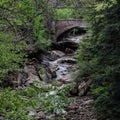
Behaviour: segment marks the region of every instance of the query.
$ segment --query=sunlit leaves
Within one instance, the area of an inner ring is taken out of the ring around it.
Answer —
[[[0,78],[3,77],[4,73],[8,73],[6,72],[19,69],[19,64],[22,63],[23,60],[22,60],[25,54],[20,51],[22,50],[24,46],[23,46],[20,44],[16,44],[14,43],[14,39],[13,34],[6,34],[8,35],[4,34],[6,33],[0,32],[0,44],[1,42],[0,47],[0,59],[1,57],[0,64]]]
[[[66,86],[63,87],[61,91],[55,86],[50,86],[43,83],[36,83],[36,85],[33,85],[29,87],[24,87],[23,90],[19,91],[17,90],[13,90],[9,88],[4,89],[0,91],[0,110],[1,114],[4,118],[6,120],[37,120],[36,116],[37,114],[30,116],[29,113],[33,110],[35,111],[40,109],[40,111],[42,111],[47,114],[51,113],[52,114],[58,113],[63,111],[66,106],[67,108],[68,103],[72,100],[71,99],[66,97],[72,85]]]

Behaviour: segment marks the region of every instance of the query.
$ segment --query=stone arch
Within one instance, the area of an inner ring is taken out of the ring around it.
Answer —
[[[57,33],[56,36],[56,40],[63,34],[68,31],[72,29],[77,28],[85,29],[87,27],[85,26],[81,26],[78,24],[70,26],[69,26],[65,28],[63,28],[63,30]]]
[[[52,21],[51,26],[51,33],[52,35],[51,36],[52,40],[56,41],[59,36],[66,31],[76,27],[83,27],[83,28],[87,26],[88,26],[87,23],[88,22],[81,19],[70,19],[68,20],[58,20]]]

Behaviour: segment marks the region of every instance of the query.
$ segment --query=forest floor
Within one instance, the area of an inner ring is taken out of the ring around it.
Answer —
[[[67,110],[66,120],[97,120],[96,114],[95,113],[93,109],[93,107],[94,101],[92,97],[88,96],[85,96],[81,97],[76,97],[76,99],[72,102],[70,104],[69,108]]]

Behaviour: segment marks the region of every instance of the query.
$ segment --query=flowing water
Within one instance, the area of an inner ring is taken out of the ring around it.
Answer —
[[[76,60],[75,55],[77,51],[77,48],[79,44],[84,36],[85,35],[81,35],[77,36],[72,36],[68,38],[63,38],[65,39],[57,42],[57,46],[55,46],[55,49],[50,49],[52,50],[48,51],[48,54],[43,57],[43,64],[46,64],[47,68],[48,68],[47,71],[50,75],[51,73],[51,78],[49,79],[55,79],[57,81],[65,83],[68,83],[73,81],[73,77],[74,75],[71,76],[71,73],[74,74],[72,73],[76,74],[77,70]]]

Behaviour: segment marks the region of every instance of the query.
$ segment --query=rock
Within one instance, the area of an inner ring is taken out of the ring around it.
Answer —
[[[91,99],[86,101],[82,104],[85,105],[93,104],[95,102],[93,101],[95,100]]]
[[[62,79],[58,80],[64,83],[65,84],[70,83],[74,80],[71,79],[71,75],[69,74],[65,75]]]
[[[59,58],[64,56],[66,54],[61,51],[57,50],[53,50],[48,52],[49,54],[49,58],[51,58],[55,60]]]
[[[78,80],[79,76],[79,72],[81,71],[77,70],[71,74],[71,79],[76,83],[74,87],[70,92],[71,95],[76,96],[83,96],[87,94],[88,94],[89,90],[88,92],[91,82],[93,81],[89,80],[84,80],[80,82],[78,82],[79,78]]]
[[[65,54],[73,54],[74,52],[75,51],[69,48],[66,48],[65,50]]]
[[[37,113],[36,116],[37,120],[47,119],[46,118],[46,116],[44,112],[41,111]]]
[[[61,51],[57,50],[53,50],[55,51],[51,51],[55,54],[56,54],[57,58],[58,56],[59,58],[64,56],[65,54]]]
[[[5,75],[5,79],[2,84],[3,87],[9,87],[7,86],[14,87],[18,87],[24,85],[24,84],[26,81],[26,80],[28,77],[27,73],[18,71],[12,71],[14,72],[9,72]]]
[[[28,64],[24,66],[24,72],[28,74],[28,77],[25,83],[26,86],[28,86],[36,81],[38,81],[38,82],[42,80],[43,80],[40,74],[39,75],[39,71],[37,71],[36,67],[32,64]]]
[[[52,120],[53,119],[54,120],[55,116],[55,114],[51,114],[46,116],[47,120]]]
[[[36,111],[30,111],[29,114],[29,116],[35,116],[36,115]]]
[[[24,73],[25,71],[28,75],[32,74],[37,75],[37,73],[34,65],[30,64],[26,65],[24,67]]]
[[[77,48],[78,48],[79,44],[82,40],[85,35],[83,34],[84,35],[73,37],[74,36],[67,38],[65,38],[65,39],[58,42],[58,45],[63,47],[63,46],[67,48],[70,48],[74,50]]]
[[[26,82],[25,83],[26,86],[28,86],[32,84],[37,81],[38,83],[40,81],[38,76],[31,74],[29,74],[29,77],[28,77]]]
[[[47,71],[46,70],[46,75],[48,80],[47,81],[52,79],[52,75]]]
[[[83,95],[87,94],[89,88],[92,81],[93,80],[86,80],[88,81],[83,81],[79,84],[78,88],[79,94],[79,96],[83,96]]]
[[[63,85],[63,83],[59,81],[56,81],[52,83],[53,85],[59,87]]]
[[[39,48],[39,44],[35,43],[37,44],[32,44],[34,43],[27,45],[27,47],[23,50],[29,55],[30,55],[38,52]]]
[[[52,75],[52,78],[56,78],[58,76],[56,75],[57,67],[55,66],[53,67],[49,67],[51,75]]]
[[[61,64],[66,63],[75,64],[76,63],[76,59],[68,57],[64,57],[66,58],[62,57],[64,58],[58,60],[57,62]]]
[[[56,72],[57,67],[55,66],[48,66],[50,67],[46,67],[46,70],[47,74],[51,74],[49,76],[49,78],[56,78],[57,77]]]
[[[0,120],[5,120],[3,116],[0,115]]]

